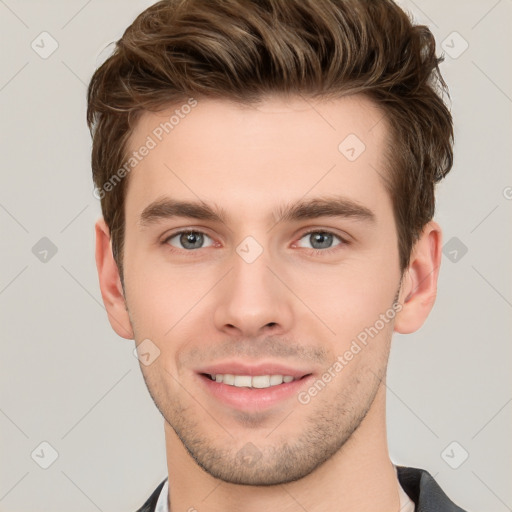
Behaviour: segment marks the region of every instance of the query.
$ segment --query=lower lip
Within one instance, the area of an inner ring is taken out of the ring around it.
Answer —
[[[198,376],[209,392],[217,399],[227,405],[243,411],[250,412],[267,409],[278,404],[291,397],[298,394],[299,390],[305,386],[311,380],[312,375],[306,376],[298,380],[266,388],[258,388],[238,387],[214,381],[210,377],[200,374]]]

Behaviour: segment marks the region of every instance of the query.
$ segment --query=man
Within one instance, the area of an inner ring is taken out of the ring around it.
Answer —
[[[164,418],[168,475],[139,511],[302,510],[313,511],[459,511],[425,470],[394,466],[388,455],[385,422],[386,369],[393,331],[410,334],[420,328],[434,305],[441,255],[441,227],[433,220],[435,184],[452,168],[452,118],[440,95],[444,88],[432,35],[426,27],[414,25],[392,1],[330,0],[170,0],[157,3],[139,15],[120,40],[113,55],[95,72],[88,90],[88,122],[93,138],[92,165],[97,197],[101,199],[103,218],[96,224],[96,255],[101,291],[112,327],[122,337],[136,340],[141,369],[152,398]]]

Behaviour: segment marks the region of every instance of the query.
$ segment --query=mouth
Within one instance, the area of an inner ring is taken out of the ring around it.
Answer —
[[[272,364],[262,364],[255,366],[233,364],[216,365],[209,368],[200,369],[196,373],[199,378],[202,389],[207,393],[209,397],[224,405],[241,411],[250,412],[262,411],[272,407],[282,406],[286,401],[297,395],[300,390],[309,384],[314,375],[312,371],[296,369]]]

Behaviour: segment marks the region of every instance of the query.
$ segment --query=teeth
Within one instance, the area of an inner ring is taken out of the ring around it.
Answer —
[[[252,387],[257,388],[265,388],[270,387],[271,383],[271,377],[267,375],[262,375],[264,376],[256,376],[252,377]],[[282,383],[281,377],[282,376],[277,376],[281,381]],[[278,384],[280,383],[279,381]]]
[[[213,374],[209,377],[217,382],[238,387],[245,387],[262,389],[286,383],[292,382],[295,378],[293,376],[273,375],[264,375],[252,376],[244,375],[222,374]]]
[[[220,376],[222,380],[219,382],[222,382],[229,385],[234,385],[235,381],[235,379],[234,375],[230,374],[229,374],[220,375]],[[217,374],[216,377],[217,379]]]
[[[272,375],[271,377],[270,375],[270,380],[269,384],[272,385],[277,385],[282,383],[283,381],[283,376],[279,375]]]
[[[240,376],[238,375],[234,377],[234,385],[237,387],[251,387],[252,385],[252,377],[250,376]]]

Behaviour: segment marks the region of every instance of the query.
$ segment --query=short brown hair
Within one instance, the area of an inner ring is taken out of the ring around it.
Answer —
[[[364,94],[381,107],[390,128],[390,136],[385,183],[392,200],[399,243],[400,267],[402,272],[409,266],[411,251],[425,224],[433,218],[435,207],[434,186],[451,169],[453,158],[453,132],[451,115],[441,96],[448,91],[438,66],[442,59],[436,56],[434,37],[427,27],[415,24],[392,0],[162,0],[139,15],[117,43],[114,52],[94,73],[88,88],[87,122],[92,136],[92,168],[95,185],[100,191],[126,159],[127,143],[139,114],[145,111],[158,111],[189,98],[217,97],[247,104],[257,102],[272,94],[301,95],[311,98],[330,98],[357,93]],[[124,232],[124,202],[127,180],[123,179],[101,198],[102,213],[111,233],[113,253],[121,275]]]

